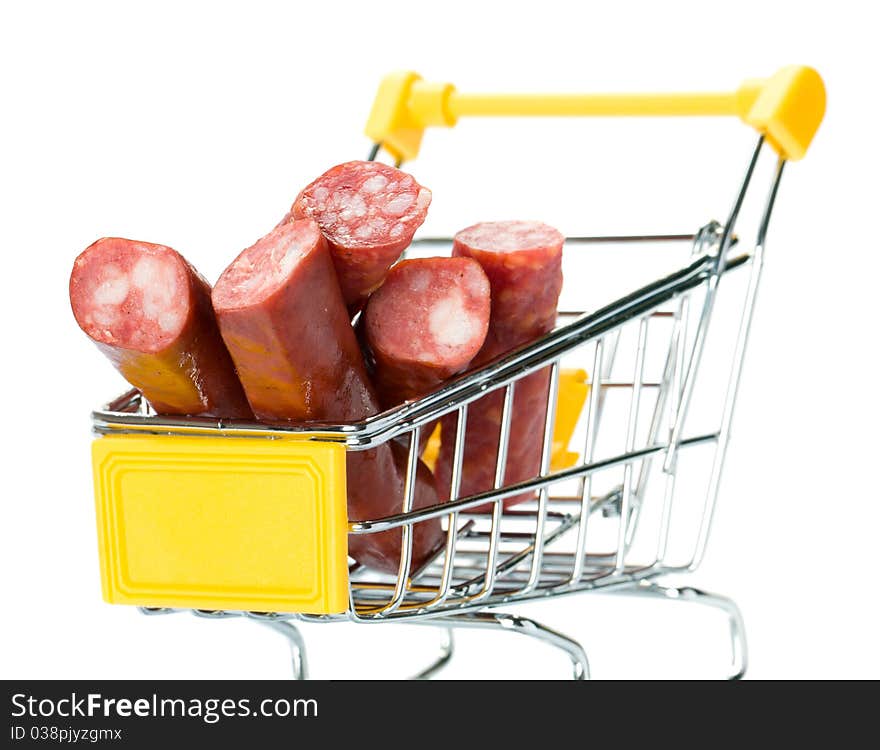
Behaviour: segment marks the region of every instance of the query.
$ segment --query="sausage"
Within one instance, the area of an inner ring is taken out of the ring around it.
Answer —
[[[471,366],[476,368],[551,331],[555,327],[557,303],[562,284],[561,260],[564,237],[559,231],[538,221],[504,221],[477,224],[456,233],[453,244],[453,256],[477,259],[489,279],[492,301],[489,328],[485,344]],[[549,384],[549,367],[517,381],[515,385],[504,484],[510,484],[539,475]],[[471,404],[468,410],[460,498],[493,489],[504,394],[501,388]],[[439,498],[449,497],[456,417],[448,414],[441,421],[441,444],[435,472]],[[530,495],[525,494],[505,500],[506,506],[527,499]]]
[[[382,283],[389,269],[398,259],[424,221],[431,201],[431,191],[417,183],[412,176],[390,166],[377,162],[352,161],[335,166],[306,187],[296,198],[285,220],[311,218],[317,221],[329,245],[346,305],[353,311],[359,310],[367,296]]]
[[[249,401],[259,419],[340,422],[358,421],[378,412],[380,407],[345,307],[327,245],[316,222],[310,219],[282,223],[235,259],[216,283],[212,297],[221,333],[236,365]],[[402,511],[405,460],[389,442],[366,451],[347,451],[348,519],[367,521]],[[380,570],[397,573],[401,548],[401,530],[395,529],[379,533],[349,536],[349,552],[357,561]],[[438,519],[418,523],[414,535],[412,571],[419,569],[446,541]],[[413,507],[418,509],[438,502],[428,474],[418,471]]]
[[[348,452],[347,457],[349,516],[351,520],[373,518],[401,512],[404,493],[408,450],[394,440],[367,451]],[[400,528],[377,533],[349,535],[348,542],[350,556],[360,563],[373,569],[398,574],[402,537]],[[411,576],[443,548],[446,538],[438,519],[419,522],[413,525],[413,534]],[[418,509],[438,503],[433,474],[423,462],[418,461],[412,509]],[[356,486],[360,481],[365,483],[363,487]]]
[[[464,371],[483,346],[488,329],[490,312],[490,284],[479,263],[467,257],[415,259],[401,261],[391,269],[383,285],[371,295],[360,319],[371,362],[373,378],[378,390],[382,407],[386,409],[431,392],[452,376]]]
[[[103,238],[92,244],[76,258],[70,278],[69,289],[71,306],[78,324],[132,385],[138,388],[158,413],[172,415],[203,415],[219,417],[252,419],[253,415],[217,327],[211,303],[209,284],[174,250],[166,246],[120,238]]]
[[[343,304],[326,246],[316,222],[304,220],[281,225],[243,252],[223,271],[213,290],[212,301],[222,335],[236,365],[248,399],[258,419],[307,421],[357,421],[371,414],[375,398]]]

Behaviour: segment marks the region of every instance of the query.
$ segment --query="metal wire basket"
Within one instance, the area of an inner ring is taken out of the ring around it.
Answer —
[[[543,640],[569,655],[575,678],[590,677],[587,656],[578,642],[528,618],[495,610],[530,600],[597,591],[698,602],[723,610],[729,618],[732,647],[730,678],[741,678],[747,667],[746,643],[741,614],[732,600],[692,588],[663,585],[659,577],[695,571],[704,557],[713,518],[763,262],[767,230],[784,165],[792,152],[781,147],[778,126],[763,128],[726,221],[709,223],[694,233],[660,236],[572,237],[565,247],[621,246],[650,244],[681,259],[675,270],[595,311],[564,311],[554,332],[424,397],[355,424],[269,427],[264,424],[157,417],[134,390],[93,413],[93,428],[100,435],[125,433],[250,438],[296,437],[362,451],[393,439],[409,447],[406,484],[398,515],[349,523],[346,531],[363,536],[398,529],[403,541],[397,576],[386,576],[352,564],[348,570],[348,606],[345,612],[261,612],[190,607],[199,617],[249,616],[289,637],[296,677],[307,677],[304,643],[294,621],[414,622],[447,629],[441,656],[417,676],[428,677],[449,661],[453,652],[452,629],[462,627],[503,629]],[[540,474],[515,484],[504,484],[513,397],[518,381],[546,367],[550,375]],[[463,447],[469,404],[496,389],[504,395],[494,490],[459,498]],[[411,510],[422,432],[448,413],[456,416],[455,450],[449,503]],[[572,367],[586,370],[589,391],[569,450],[576,452],[564,469],[551,465],[561,371]],[[734,230],[761,156],[772,145],[777,157],[753,244],[736,237]],[[417,524],[440,518],[447,533],[445,549],[419,570],[412,570],[412,538]],[[723,278],[725,305],[736,309],[738,322],[727,335],[710,336]],[[436,249],[452,243],[450,238],[417,239],[412,250]],[[413,154],[391,137],[382,142],[399,159]],[[533,499],[505,509],[503,499],[531,492]],[[180,611],[180,607],[142,606],[147,615]],[[705,373],[705,351],[713,344],[711,373]],[[722,370],[725,376],[703,389],[703,381]],[[692,427],[695,398],[703,425]]]

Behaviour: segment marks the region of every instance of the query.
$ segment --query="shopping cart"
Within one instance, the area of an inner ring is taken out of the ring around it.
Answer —
[[[366,131],[375,143],[371,160],[383,149],[399,163],[416,157],[425,127],[453,125],[462,116],[575,115],[738,115],[760,133],[727,219],[681,235],[568,238],[567,249],[650,245],[680,258],[673,271],[595,311],[564,311],[555,331],[421,398],[355,424],[271,427],[261,423],[157,416],[134,390],[94,412],[94,473],[103,590],[106,601],[139,606],[146,615],[185,611],[209,618],[245,616],[281,632],[290,640],[295,676],[307,677],[304,643],[295,622],[418,623],[445,629],[441,655],[416,676],[429,677],[452,658],[454,628],[502,629],[539,639],[566,652],[578,679],[590,677],[587,656],[578,642],[530,619],[496,610],[524,602],[592,591],[697,602],[721,609],[729,619],[733,650],[730,677],[742,677],[748,664],[742,618],[734,601],[693,588],[664,585],[659,578],[694,571],[703,559],[711,529],[763,259],[768,224],[785,162],[802,157],[824,115],[824,85],[809,68],[790,66],[764,81],[749,81],[733,94],[655,95],[465,95],[448,85],[430,85],[411,73],[390,75],[382,82]],[[367,450],[392,439],[410,447],[405,489],[396,515],[349,523],[345,511],[345,451]],[[515,484],[504,484],[513,395],[520,379],[546,367],[550,375],[540,474]],[[504,393],[494,490],[459,498],[463,441],[470,403],[496,389]],[[455,447],[449,503],[411,510],[421,435],[446,414],[454,415]],[[403,541],[397,576],[382,575],[357,565],[346,556],[347,534],[369,535],[393,530]],[[753,245],[733,233],[763,152],[773,150],[777,157]],[[419,571],[412,568],[413,528],[440,518],[447,533],[445,548]],[[737,319],[728,333],[710,336],[723,278],[725,303],[736,307]],[[416,240],[412,252],[449,247],[450,238]],[[720,388],[703,389],[702,376],[717,372],[726,354]],[[503,499],[525,493],[534,499],[506,508]],[[706,428],[692,427],[694,411],[715,421]]]

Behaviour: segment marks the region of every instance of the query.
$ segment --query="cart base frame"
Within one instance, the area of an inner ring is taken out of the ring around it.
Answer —
[[[534,619],[511,613],[482,610],[445,615],[425,620],[414,620],[402,622],[438,628],[442,634],[439,652],[433,661],[409,678],[415,680],[430,679],[448,665],[455,655],[455,630],[464,628],[493,630],[516,634],[536,640],[563,652],[571,662],[573,680],[591,680],[591,670],[586,650],[579,641]],[[595,593],[600,593],[649,599],[692,603],[719,610],[727,616],[730,642],[730,662],[725,678],[729,680],[743,679],[748,666],[748,650],[743,616],[736,602],[728,597],[690,586],[679,586],[643,579]],[[282,615],[263,615],[256,613],[214,612],[192,610],[194,615],[210,619],[226,619],[230,617],[243,616],[284,636],[289,646],[293,680],[310,679],[305,638],[296,624]],[[156,615],[183,611],[164,608],[141,608],[143,614]]]

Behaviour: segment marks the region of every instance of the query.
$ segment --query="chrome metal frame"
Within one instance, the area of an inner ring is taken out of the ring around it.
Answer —
[[[577,642],[532,620],[487,610],[526,601],[592,591],[689,601],[722,609],[729,616],[733,653],[730,677],[741,678],[748,662],[741,613],[731,600],[694,589],[663,586],[654,580],[667,574],[692,572],[702,562],[711,530],[762,267],[768,226],[785,161],[778,160],[752,251],[740,251],[734,230],[765,142],[758,140],[726,224],[710,223],[694,234],[569,239],[569,243],[689,243],[691,256],[684,266],[595,312],[582,313],[544,337],[449,383],[435,393],[353,424],[276,425],[197,418],[157,417],[133,390],[92,414],[94,431],[269,438],[282,436],[344,443],[348,450],[366,450],[393,439],[410,447],[401,513],[349,523],[350,534],[370,534],[399,528],[403,542],[398,575],[385,577],[352,565],[349,611],[335,616],[279,613],[195,612],[202,617],[247,616],[283,634],[290,642],[295,676],[307,676],[303,639],[291,621],[322,622],[345,620],[361,623],[398,622],[430,624],[444,629],[445,639],[438,659],[415,676],[425,678],[439,671],[454,655],[452,629],[462,627],[506,630],[539,639],[567,653],[577,679],[590,677],[586,653]],[[718,430],[687,435],[688,419],[722,277],[745,266],[750,269]],[[516,381],[545,368],[551,369],[540,474],[515,484],[503,483]],[[590,391],[582,419],[586,435],[578,463],[565,469],[551,470],[550,460],[560,364],[569,354],[592,346]],[[489,392],[503,389],[504,394],[494,490],[459,498],[464,437],[469,405]],[[443,415],[458,414],[449,503],[411,510],[420,432]],[[672,562],[669,546],[675,519],[679,457],[701,446],[712,446],[711,468],[689,554],[684,561]],[[610,392],[630,390],[623,451],[600,456],[597,446]],[[447,543],[436,559],[421,570],[411,571],[413,525],[438,517],[446,525]],[[660,380],[645,381],[645,348],[662,334],[654,331],[661,319],[671,323],[665,341],[665,363]],[[632,379],[624,381],[611,377],[623,330],[630,326],[637,331]],[[600,551],[591,545],[594,524],[616,523],[613,548]],[[643,519],[651,487],[660,487],[659,522],[647,533]],[[642,532],[651,534],[653,553],[648,559],[632,560]],[[605,494],[595,495],[596,479],[616,472],[622,480]],[[647,431],[641,428],[641,413],[647,392],[656,394]],[[505,509],[503,499],[532,492],[537,500]],[[416,240],[415,245],[429,248],[452,242],[448,237]],[[699,310],[693,326],[689,325],[690,312]],[[174,611],[150,608],[150,615]]]

